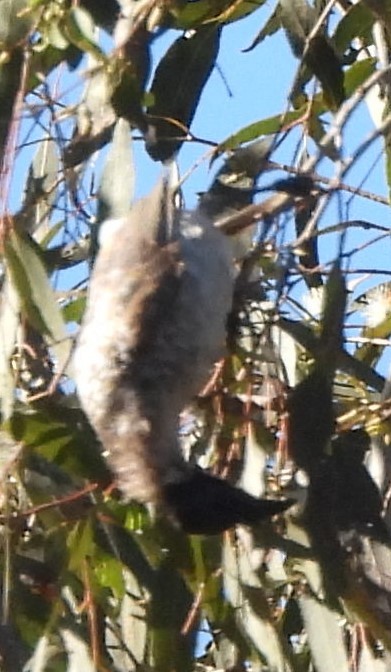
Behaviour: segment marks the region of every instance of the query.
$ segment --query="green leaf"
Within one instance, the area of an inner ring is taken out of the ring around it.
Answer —
[[[80,324],[84,314],[87,300],[85,296],[83,296],[70,301],[62,309],[62,313],[65,323],[74,322]]]
[[[67,668],[70,672],[70,666],[73,665],[75,670],[79,670],[85,672],[96,672],[96,667],[91,655],[90,644],[85,641],[80,635],[76,633],[74,629],[68,628],[61,628],[60,632],[68,658],[69,667]],[[47,669],[45,666],[45,672]],[[57,672],[57,670],[52,671]]]
[[[0,314],[0,393],[1,411],[2,419],[6,420],[11,416],[13,407],[15,401],[14,378],[11,371],[11,358],[14,352],[16,343],[17,331],[20,320],[20,303],[18,294],[7,274],[1,291]]]
[[[255,140],[263,135],[269,135],[280,132],[285,127],[302,118],[307,112],[307,106],[304,106],[300,109],[271,117],[249,124],[219,143],[215,150],[216,156],[224,152],[235,149],[242,144]]]
[[[388,315],[387,317],[374,327],[365,327],[360,335],[368,339],[388,339],[391,334],[391,315]],[[360,361],[372,365],[381,355],[385,347],[370,343],[366,343],[356,348],[355,357]]]
[[[109,646],[113,637],[113,647],[110,652],[116,670],[130,670],[137,669],[137,663],[142,669],[146,654],[146,649],[148,641],[147,618],[147,603],[148,595],[145,590],[139,583],[131,571],[124,568],[122,570],[123,578],[126,588],[126,592],[122,600],[119,618],[120,633],[107,632]]]
[[[14,48],[16,44],[22,42],[27,36],[34,24],[34,17],[31,12],[27,11],[29,7],[29,0],[1,0],[0,5],[0,50],[5,50]]]
[[[93,571],[100,585],[111,589],[117,599],[123,599],[125,592],[125,585],[122,571],[122,567],[118,560],[112,556],[107,554],[94,563]]]
[[[73,6],[70,10],[63,25],[63,29],[64,33],[71,43],[77,47],[82,51],[90,54],[100,61],[104,60],[104,54],[96,41],[95,32],[95,24],[89,12],[78,6]]]
[[[337,110],[345,99],[344,82],[344,76],[342,66],[340,60],[326,36],[318,34],[310,41],[305,58],[305,62],[320,82],[322,87],[324,100],[331,110]]]
[[[211,5],[210,0],[199,0],[196,2],[186,2],[183,8],[179,11],[173,6],[173,13],[175,17],[175,27],[179,29],[186,30],[199,26],[204,20],[212,19],[216,12],[214,7]]]
[[[22,48],[14,48],[6,60],[0,63],[0,107],[1,111],[0,124],[0,165],[3,161],[3,156],[4,146],[7,139],[16,97],[20,87],[22,70],[24,56]]]
[[[114,131],[112,144],[108,153],[104,167],[98,190],[98,221],[101,222],[106,219],[114,219],[124,217],[129,213],[130,205],[134,195],[134,166],[131,142],[131,136],[129,123],[123,119],[119,119],[116,124]]]
[[[66,37],[62,23],[59,21],[51,21],[47,27],[45,34],[48,43],[58,50],[63,51],[69,47],[70,42],[68,38]]]
[[[181,629],[188,615],[194,598],[174,564],[170,559],[164,559],[158,569],[152,597],[149,619],[151,651],[153,663],[153,668],[162,672],[169,672],[173,670],[180,670],[184,672],[189,672],[193,669],[192,665],[193,649],[195,642],[195,634],[199,621],[199,616],[194,618],[190,633],[186,635],[181,635]]]
[[[337,357],[343,345],[343,329],[345,316],[347,293],[345,277],[341,270],[339,262],[334,265],[327,282],[325,292],[325,300],[321,326],[320,344],[322,351],[323,362],[329,373],[335,369]]]
[[[324,99],[330,109],[336,110],[345,98],[343,83],[343,70],[338,56],[329,41],[327,36],[319,31],[308,43],[308,38],[317,20],[316,10],[304,0],[280,0],[280,16],[293,52],[296,57],[300,59],[304,58],[304,63],[319,80],[322,86]]]
[[[39,239],[41,240],[49,232],[48,225],[53,205],[56,199],[56,190],[55,186],[58,179],[59,169],[59,160],[54,140],[48,137],[42,139],[39,143],[37,151],[29,168],[28,177],[25,192],[23,207],[28,213],[28,222],[26,222],[26,216],[23,220],[30,233],[35,233],[39,228]]]
[[[370,38],[372,42],[371,32],[375,18],[372,12],[366,7],[364,3],[360,2],[349,7],[347,12],[338,24],[333,37],[333,43],[338,53],[342,55],[351,44],[354,38]]]
[[[276,8],[273,12],[262,28],[257,34],[249,46],[242,51],[245,53],[249,52],[257,46],[263,42],[266,37],[269,37],[276,33],[281,27],[281,23],[279,11],[279,7],[278,4]]]
[[[10,419],[6,427],[14,439],[30,449],[38,449],[38,452],[48,460],[54,460],[63,446],[68,446],[72,437],[70,429],[62,422],[58,421],[46,414],[40,413],[22,413],[16,412]]]
[[[316,11],[304,0],[279,0],[279,6],[281,22],[287,34],[288,39],[293,52],[297,58],[301,58],[306,44],[306,40],[308,35],[315,24],[316,20]]]
[[[204,87],[212,71],[218,54],[220,39],[220,29],[215,26],[208,25],[197,30],[193,35],[181,37],[174,42],[161,60],[157,67],[151,87],[151,92],[154,97],[154,104],[147,109],[150,121],[146,137],[146,147],[148,152],[153,159],[163,161],[171,157],[180,148],[190,126],[197,108]]]
[[[18,293],[22,311],[34,327],[47,338],[49,344],[58,360],[59,368],[63,371],[68,368],[72,344],[70,338],[67,334],[66,329],[43,263],[40,256],[40,248],[27,233],[19,232],[12,230],[5,243],[5,255],[12,283]]]
[[[285,646],[273,621],[270,609],[258,575],[251,566],[250,558],[246,549],[239,546],[234,546],[227,536],[223,546],[223,563],[224,589],[228,599],[235,611],[236,618],[242,630],[267,664],[268,669],[278,672],[285,672],[290,666],[286,654]]]
[[[70,531],[67,537],[67,546],[69,550],[69,562],[68,569],[75,572],[79,577],[82,573],[84,560],[88,557],[93,557],[95,552],[95,546],[93,530],[91,523],[88,518],[87,520],[79,520]]]
[[[351,96],[364,81],[376,70],[377,64],[377,58],[368,58],[356,62],[345,72],[344,81],[345,91],[347,97]]]

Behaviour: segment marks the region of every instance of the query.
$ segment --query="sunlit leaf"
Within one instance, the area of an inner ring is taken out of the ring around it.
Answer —
[[[124,119],[120,119],[116,124],[114,131],[112,143],[109,152],[107,156],[98,190],[98,220],[102,221],[106,219],[116,219],[127,215],[129,211],[134,191],[134,169],[131,142],[130,126]]]
[[[49,344],[58,359],[60,369],[64,371],[69,364],[71,348],[71,341],[66,331],[64,323],[43,263],[38,252],[38,247],[27,234],[12,231],[6,242],[5,251],[7,261],[12,282],[18,293],[23,311],[33,326],[48,338]]]
[[[29,5],[29,0],[1,0],[0,5],[0,47],[2,51],[10,48],[14,48],[17,43],[21,43],[27,36],[33,25],[34,20],[32,14],[26,11]]]
[[[102,59],[103,53],[98,44],[95,38],[95,25],[89,12],[81,7],[75,6],[70,9],[63,26],[64,32],[69,41],[83,51],[91,54],[98,59]]]
[[[345,73],[344,82],[346,95],[349,96],[353,94],[357,89],[376,69],[376,59],[372,58],[368,58],[355,62]]]
[[[333,38],[334,45],[338,52],[342,54],[350,45],[353,39],[357,37],[365,38],[368,37],[372,38],[371,32],[374,21],[374,17],[369,8],[365,6],[365,3],[355,3],[349,7],[346,13],[339,22],[335,31]]]
[[[339,618],[337,614],[331,610],[328,605],[323,604],[313,596],[309,595],[302,595],[298,600],[303,620],[308,637],[313,659],[316,665],[317,672],[335,672],[336,669],[342,672],[349,672],[350,668],[345,645],[343,631],[341,626],[338,622]]]
[[[241,129],[220,143],[215,150],[216,154],[237,148],[241,144],[255,140],[263,135],[270,135],[276,133],[292,123],[301,119],[306,112],[306,107],[299,110],[275,116],[255,122]]]

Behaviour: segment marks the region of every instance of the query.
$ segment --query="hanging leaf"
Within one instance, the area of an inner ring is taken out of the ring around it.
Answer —
[[[39,233],[40,239],[47,234],[50,215],[52,211],[52,207],[56,199],[56,183],[58,179],[59,169],[59,161],[55,143],[52,139],[48,137],[40,142],[35,156],[29,168],[29,170],[21,216],[25,227],[31,234],[40,229]]]
[[[329,41],[324,35],[319,34],[310,40],[307,53],[305,57],[305,63],[319,80],[321,84],[323,92],[323,97],[325,102],[331,110],[337,110],[344,100],[346,96],[344,88],[344,75],[341,63],[337,55]]]
[[[362,39],[369,39],[372,43],[372,29],[375,18],[373,14],[365,4],[360,2],[350,6],[347,11],[338,24],[333,37],[333,43],[338,53],[342,55],[350,46],[353,40],[358,37]]]
[[[345,645],[343,631],[341,626],[338,622],[340,618],[337,613],[330,610],[329,605],[321,602],[309,594],[303,594],[297,599],[307,635],[312,657],[318,672],[349,672],[350,668]]]
[[[19,48],[12,50],[5,62],[0,63],[0,106],[1,110],[0,125],[0,167],[3,162],[3,154],[9,131],[9,126],[12,120],[12,116],[17,94],[19,90],[21,80],[23,61],[23,50]]]
[[[13,230],[7,239],[5,245],[5,255],[12,283],[18,293],[22,311],[34,327],[48,339],[48,343],[58,360],[59,369],[63,371],[68,367],[72,344],[70,338],[67,334],[64,323],[44,266],[39,253],[40,248],[27,233],[17,232]]]
[[[319,80],[322,85],[324,100],[330,109],[336,110],[345,98],[343,72],[339,58],[327,37],[320,30],[308,41],[311,32],[317,21],[316,11],[304,0],[280,0],[280,16],[293,52],[296,57],[302,59],[304,63]]]
[[[1,413],[3,420],[7,420],[12,413],[13,406],[15,402],[14,379],[11,369],[11,360],[16,344],[17,331],[20,321],[20,303],[18,294],[13,284],[8,276],[6,276],[1,292],[0,313],[0,391]]]
[[[285,672],[290,666],[285,654],[285,648],[277,630],[258,575],[251,566],[250,558],[246,549],[239,546],[235,547],[227,536],[223,546],[223,565],[224,587],[228,599],[235,611],[235,618],[240,628],[247,636],[259,654],[262,660],[265,659],[270,669],[276,672]]]
[[[343,331],[345,315],[347,294],[346,281],[340,267],[340,263],[336,262],[333,267],[326,285],[324,310],[322,319],[320,340],[321,352],[325,368],[331,375],[335,371],[338,354],[343,349]]]
[[[279,14],[279,8],[278,5],[265,24],[262,28],[257,34],[249,46],[242,51],[245,53],[250,52],[257,46],[263,42],[266,37],[269,37],[276,33],[281,27],[281,22]]]
[[[317,18],[315,9],[308,4],[306,0],[279,0],[280,19],[285,30],[291,47],[294,54],[297,58],[301,58],[305,49],[307,37],[315,23]]]
[[[116,124],[113,135],[113,140],[107,156],[98,190],[98,221],[102,221],[106,219],[114,219],[122,217],[128,214],[134,193],[134,168],[131,144],[131,134],[129,124],[123,119],[119,119]]]
[[[6,50],[14,48],[16,44],[20,43],[27,38],[29,32],[33,26],[34,18],[30,12],[26,11],[29,6],[29,0],[1,0],[0,5],[0,50]]]
[[[95,33],[95,25],[89,12],[81,7],[75,6],[70,9],[63,26],[64,33],[71,43],[77,47],[82,51],[90,54],[99,60],[103,59],[104,55],[99,45],[96,40]]]
[[[155,73],[150,92],[153,97],[153,104],[146,109],[149,116],[149,126],[146,135],[146,148],[151,157],[155,160],[165,161],[174,155],[178,151],[187,135],[201,96],[204,87],[213,69],[218,53],[221,29],[214,26],[206,26],[199,29],[191,35],[181,37],[174,42],[160,62]]]

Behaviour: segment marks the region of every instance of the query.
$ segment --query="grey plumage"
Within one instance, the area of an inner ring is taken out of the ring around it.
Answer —
[[[161,504],[174,521],[188,533],[215,534],[238,523],[251,524],[280,512],[291,505],[291,501],[259,500],[225,482],[187,464],[183,459],[178,440],[178,416],[209,378],[213,365],[224,352],[226,320],[231,307],[233,291],[233,264],[229,241],[216,229],[202,209],[191,212],[175,210],[171,190],[163,179],[151,194],[134,205],[127,218],[104,223],[100,249],[91,279],[87,308],[74,358],[77,388],[83,407],[103,446],[105,456],[116,477],[117,484],[126,499]]]
[[[135,203],[127,218],[105,223],[102,230],[100,251],[92,275],[87,309],[74,358],[78,392],[84,408],[104,447],[107,460],[117,476],[118,485],[126,497],[144,502],[160,500],[164,484],[184,479],[188,468],[182,457],[177,438],[177,424],[179,413],[192,399],[206,381],[214,363],[224,352],[225,326],[226,318],[231,306],[233,281],[232,261],[228,242],[200,212],[177,211],[172,204],[172,193],[164,178],[149,196]]]

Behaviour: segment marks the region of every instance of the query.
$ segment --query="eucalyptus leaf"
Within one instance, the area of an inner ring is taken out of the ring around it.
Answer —
[[[98,190],[98,221],[102,221],[106,219],[114,219],[123,217],[127,215],[129,211],[131,202],[133,200],[135,179],[134,176],[134,167],[131,140],[131,135],[129,123],[123,119],[119,119],[116,124],[114,130],[112,143],[109,150],[104,167]]]
[[[64,371],[68,368],[72,344],[65,327],[58,304],[48,278],[45,267],[38,252],[39,247],[27,233],[19,233],[14,230],[10,234],[6,241],[5,248],[5,254],[9,272],[13,285],[19,295],[22,311],[34,327],[46,337],[58,361],[59,370]]]
[[[21,42],[27,38],[29,32],[33,26],[34,22],[33,15],[27,11],[29,6],[29,0],[0,0],[0,50],[6,50],[15,47],[16,44]]]
[[[341,617],[334,612],[325,604],[308,594],[306,595],[302,594],[298,599],[301,613],[305,627],[307,633],[312,656],[318,672],[349,672],[350,667],[345,646],[342,624],[337,623]]]
[[[283,114],[271,117],[249,124],[219,143],[215,151],[217,155],[223,152],[235,149],[242,144],[258,139],[263,135],[270,135],[283,130],[284,126],[292,123],[301,118],[305,111],[303,108]]]
[[[0,313],[0,390],[1,412],[3,420],[7,420],[11,416],[13,407],[15,402],[14,379],[11,369],[11,360],[16,344],[18,327],[20,322],[20,302],[18,294],[8,274],[4,281],[1,294]]]
[[[56,199],[56,185],[60,167],[55,142],[48,137],[39,143],[37,151],[29,168],[24,200],[23,209],[27,210],[28,215],[24,217],[24,221],[27,226],[27,230],[31,233],[36,232],[39,228],[39,239],[47,235],[49,230],[48,226],[51,212]]]
[[[198,105],[204,87],[212,71],[218,54],[221,28],[211,25],[207,25],[199,28],[195,33],[178,38],[168,50],[157,67],[150,90],[153,95],[153,104],[146,109],[149,116],[149,125],[146,137],[146,148],[151,157],[155,160],[165,161],[173,156],[178,150],[186,137]]]

